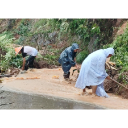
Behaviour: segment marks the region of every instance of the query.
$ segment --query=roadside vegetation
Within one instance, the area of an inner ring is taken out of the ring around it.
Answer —
[[[80,51],[77,55],[76,59],[77,63],[81,64],[88,54],[96,50],[101,48],[105,48],[110,46],[114,48],[115,50],[115,56],[112,57],[112,61],[116,62],[116,66],[120,69],[120,73],[127,72],[128,70],[128,47],[127,49],[128,43],[128,27],[125,31],[125,33],[119,36],[113,40],[113,32],[115,28],[116,19],[9,19],[7,24],[6,25],[5,30],[0,33],[0,46],[2,50],[3,51],[7,53],[4,55],[1,54],[1,58],[0,65],[1,71],[5,71],[6,70],[10,67],[14,67],[21,68],[22,60],[23,59],[19,56],[21,55],[15,56],[14,49],[16,46],[25,45],[29,45],[35,47],[40,51],[36,60],[38,62],[42,60],[51,65],[59,65],[58,60],[60,54],[66,47],[70,46],[73,42],[77,42],[79,45],[81,50]],[[55,37],[55,38],[51,37],[54,35],[50,36],[49,35],[54,33]],[[0,24],[5,21],[0,20]],[[45,43],[41,43],[41,41],[43,42]]]

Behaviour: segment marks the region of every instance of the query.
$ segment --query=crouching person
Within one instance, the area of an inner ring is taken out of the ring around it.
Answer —
[[[79,49],[79,47],[77,43],[73,43],[72,46],[69,47],[64,50],[61,54],[59,60],[58,60],[61,65],[64,72],[63,77],[64,75],[64,79],[65,79],[69,78],[70,74],[70,71],[71,67],[75,66],[78,70],[79,68],[74,60],[75,60],[76,54]]]
[[[22,54],[23,59],[23,63],[22,70],[28,70],[29,66],[31,68],[33,68],[33,65],[35,57],[37,56],[38,52],[35,48],[28,46],[21,46],[23,47],[19,47],[15,48],[15,52],[17,56],[17,54]],[[30,57],[26,60],[25,57],[28,56]]]
[[[105,79],[109,79],[110,81],[110,75],[109,77],[105,70],[105,63],[107,58],[112,56],[113,54],[114,56],[114,49],[112,48],[108,48],[106,49],[101,49],[94,52],[88,55],[88,57],[83,61],[80,72],[78,79],[77,79],[75,87],[82,89],[83,89],[83,93],[81,94],[87,94],[85,87],[88,86],[92,86],[92,93],[93,95],[97,95],[103,97],[108,97],[108,96],[104,89],[103,84],[103,83]]]

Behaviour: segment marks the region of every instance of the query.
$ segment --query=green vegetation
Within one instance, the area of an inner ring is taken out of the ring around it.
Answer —
[[[51,47],[49,47],[48,49],[47,47],[47,52],[48,54],[42,56],[42,57],[48,64],[53,65],[59,65],[58,60],[61,52],[62,51],[58,49],[56,50]]]
[[[115,50],[115,55],[111,57],[111,61],[116,62],[116,67],[118,70],[119,75],[118,80],[121,83],[128,85],[128,30],[128,26],[125,30],[124,34],[123,34],[119,36],[115,37],[114,32],[116,35],[116,31],[120,26],[116,26],[116,23],[117,19],[5,19],[1,19],[0,22],[0,31],[1,29],[0,38],[0,72],[5,72],[8,68],[13,67],[21,68],[22,64],[22,56],[20,55],[15,56],[15,53],[14,48],[18,46],[23,46],[28,45],[34,47],[39,50],[41,50],[36,58],[36,62],[40,62],[36,64],[44,63],[43,62],[43,61],[49,65],[59,65],[58,60],[61,53],[65,48],[69,46],[74,42],[78,43],[81,50],[82,51],[78,53],[76,57],[76,62],[80,64],[82,63],[84,59],[88,56],[89,53],[98,49],[103,48],[113,47]],[[48,36],[54,33],[55,34],[55,38]],[[123,22],[125,20],[122,20],[122,24]],[[49,44],[49,42],[51,43],[53,44]],[[118,88],[121,89],[121,87]]]
[[[116,68],[119,69],[119,73],[120,73],[119,77],[119,81],[124,82],[122,83],[128,84],[128,78],[125,74],[125,72],[128,72],[128,25],[127,28],[126,28],[124,33],[116,38],[115,39],[111,44],[108,44],[104,46],[104,48],[111,47],[113,47],[115,51],[115,55],[111,57],[111,60],[115,62],[116,62]]]
[[[10,19],[8,24],[7,27],[7,31],[4,32],[0,34],[0,45],[2,49],[2,50],[6,51],[6,55],[2,57],[2,62],[1,60],[0,65],[2,70],[6,70],[9,66],[21,67],[22,59],[20,55],[16,56],[14,54],[14,44],[17,45],[29,45],[37,48],[38,45],[38,49],[42,49],[42,45],[37,44],[38,37],[43,34],[44,36],[44,40],[50,40],[49,35],[50,33],[57,32],[57,35],[55,39],[54,44],[57,46],[61,41],[65,41],[68,45],[69,46],[74,42],[78,43],[81,49],[81,52],[77,54],[76,60],[78,63],[82,63],[82,62],[87,56],[89,54],[88,45],[92,37],[95,36],[97,37],[94,42],[96,49],[103,48],[104,45],[109,46],[105,44],[107,44],[111,43],[112,39],[111,37],[113,32],[113,24],[114,24],[116,20],[114,19]],[[125,34],[116,38],[112,45],[114,46],[117,55],[112,59],[117,62],[117,66],[122,68],[122,71],[127,71],[128,69],[127,63],[128,59],[127,54],[128,49],[127,48],[127,36],[128,30],[126,30]],[[65,45],[58,49],[48,45],[47,47],[46,45],[47,53],[48,54],[40,55],[35,59],[38,61],[42,60],[42,59],[46,61],[50,64],[53,64],[58,65],[58,60],[60,53],[68,46],[65,46]],[[19,37],[15,39],[14,38],[17,34]],[[34,37],[35,41],[31,41]],[[119,42],[121,43],[116,43]]]
[[[124,33],[116,38],[112,43],[105,46],[103,47],[105,48],[109,47],[113,47],[115,51],[115,55],[111,57],[112,61],[116,62],[117,69],[118,68],[122,69],[121,70],[121,72],[128,71],[128,28],[126,28]]]
[[[4,57],[1,53],[0,69],[1,71],[5,71],[7,69],[11,66],[13,66],[20,67],[21,65],[21,57],[17,56],[15,56],[15,54],[13,46],[13,42],[14,38],[11,37],[13,36],[9,33],[5,32],[4,33],[0,35],[0,46],[2,49],[2,50],[6,52],[6,54]]]
[[[76,62],[80,64],[82,63],[84,59],[88,56],[88,51],[85,51],[85,50],[81,52],[76,56]]]

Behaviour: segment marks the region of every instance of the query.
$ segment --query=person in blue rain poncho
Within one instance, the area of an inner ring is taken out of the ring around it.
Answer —
[[[65,79],[69,78],[70,74],[70,71],[71,67],[75,66],[78,70],[79,69],[79,65],[78,67],[77,65],[74,59],[75,59],[77,51],[79,50],[79,47],[77,43],[73,43],[72,46],[71,46],[67,48],[62,52],[58,61],[61,65],[64,72],[63,77],[64,75],[64,79]]]
[[[83,89],[83,93],[81,94],[87,94],[86,90],[85,89],[86,86],[92,86],[92,93],[93,95],[97,95],[103,97],[109,97],[105,91],[104,88],[103,83],[105,79],[105,78],[110,79],[110,78],[106,72],[105,69],[105,63],[107,58],[112,56],[113,54],[114,56],[114,49],[112,48],[109,48],[105,49],[101,49],[94,52],[88,55],[86,59],[83,61],[80,72],[78,79],[77,79],[75,87],[82,89]]]

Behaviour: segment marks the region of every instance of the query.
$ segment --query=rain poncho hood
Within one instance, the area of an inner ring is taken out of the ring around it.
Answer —
[[[62,68],[65,74],[69,74],[68,73],[71,67],[76,65],[76,63],[74,61],[75,55],[76,57],[76,52],[74,52],[75,49],[79,49],[79,47],[77,43],[73,43],[72,46],[69,47],[64,50],[61,54],[59,60],[59,62],[62,66]]]
[[[109,54],[114,55],[114,49],[112,48],[106,48],[108,49],[104,49],[104,52],[106,56],[107,58]]]
[[[83,89],[87,86],[94,86],[102,84],[104,80],[108,75],[105,70],[105,66],[106,58],[107,58],[109,54],[114,54],[114,49],[112,48],[108,48],[106,49],[101,49],[94,52],[88,55],[88,57],[83,61],[80,72],[78,79],[77,79],[75,87],[82,89]]]
[[[71,48],[72,50],[79,49],[79,47],[77,43],[73,43],[71,47],[73,48]]]

